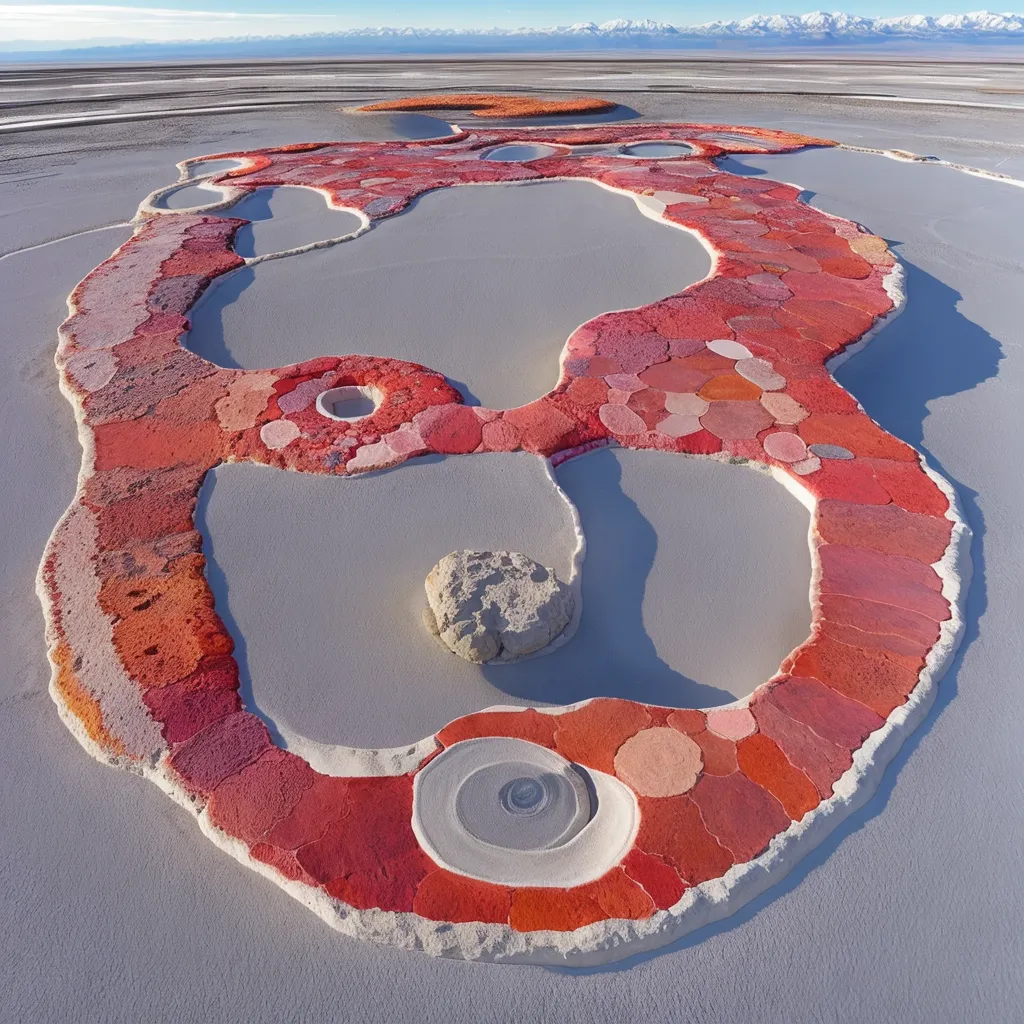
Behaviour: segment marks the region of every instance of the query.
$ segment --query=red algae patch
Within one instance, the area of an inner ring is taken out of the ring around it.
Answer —
[[[699,235],[717,255],[712,277],[648,305],[599,315],[572,332],[548,393],[517,410],[469,409],[441,372],[414,362],[354,353],[256,371],[220,367],[181,347],[194,303],[219,279],[244,263],[232,249],[238,218],[166,211],[142,217],[134,236],[75,288],[56,356],[63,389],[76,408],[84,451],[78,494],[51,537],[39,574],[55,699],[69,727],[93,757],[151,778],[194,812],[214,842],[283,886],[344,933],[442,955],[533,962],[601,962],[657,945],[725,914],[771,885],[872,789],[903,737],[921,720],[961,636],[967,537],[950,489],[913,449],[884,432],[830,376],[828,360],[862,338],[902,301],[899,267],[880,238],[800,203],[795,188],[724,172],[711,159],[728,152],[780,152],[828,142],[783,131],[707,124],[629,124],[580,129],[486,129],[426,142],[316,143],[210,157],[245,162],[214,180],[244,191],[285,184],[316,187],[373,223],[398,213],[428,190],[464,184],[583,179],[665,206],[656,216]],[[209,470],[228,462],[340,477],[398,467],[419,456],[522,450],[559,462],[608,444],[754,465],[774,475],[812,508],[812,633],[746,701],[704,713],[605,697],[545,711],[501,709],[465,716],[408,749],[346,751],[345,769],[328,776],[277,745],[264,723],[243,706],[231,639],[214,606],[194,518],[198,491]],[[448,95],[374,105],[376,109],[430,109],[457,103],[520,117],[533,99]],[[351,421],[322,415],[317,398],[338,388],[379,395],[370,414]],[[438,809],[455,806],[469,835],[457,870],[423,837],[447,833]],[[524,141],[563,149],[530,163],[481,161],[480,152]],[[641,141],[686,144],[692,156],[624,159],[614,150]],[[477,759],[440,794],[435,785],[471,745]],[[544,877],[540,848],[561,871]],[[429,778],[436,787],[430,807],[420,798]],[[565,151],[589,143],[609,151]]]

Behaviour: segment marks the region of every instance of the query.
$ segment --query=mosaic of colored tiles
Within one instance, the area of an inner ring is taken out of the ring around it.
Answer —
[[[445,377],[429,368],[374,355],[352,355],[257,371],[221,368],[183,347],[190,309],[207,288],[244,263],[231,246],[242,219],[172,212],[143,217],[134,236],[77,287],[56,356],[62,383],[79,416],[84,458],[78,494],[51,539],[40,574],[55,697],[65,720],[95,757],[147,774],[197,813],[206,831],[241,860],[255,864],[353,934],[425,947],[427,933],[450,955],[533,955],[560,944],[622,956],[629,939],[678,931],[706,886],[780,850],[829,802],[858,755],[931,685],[928,672],[957,638],[956,590],[935,571],[963,527],[915,450],[883,431],[831,377],[824,363],[863,335],[895,305],[885,285],[895,263],[882,239],[800,203],[796,187],[724,173],[713,160],[724,153],[790,151],[827,142],[778,131],[681,124],[482,130],[418,142],[318,143],[233,155],[245,164],[213,179],[242,193],[265,186],[311,185],[373,222],[397,214],[425,190],[465,184],[587,178],[640,197],[651,213],[698,233],[718,255],[709,279],[648,306],[596,316],[569,337],[557,385],[539,400],[509,411],[467,407]],[[194,515],[206,472],[227,460],[337,476],[394,466],[422,454],[529,451],[559,461],[614,441],[626,447],[763,463],[813,495],[813,633],[748,700],[718,711],[681,710],[602,698],[566,710],[479,712],[450,723],[435,737],[438,751],[471,737],[518,737],[618,779],[635,794],[640,824],[625,858],[600,878],[569,888],[514,888],[458,875],[431,862],[411,828],[415,774],[331,778],[274,744],[262,720],[242,707],[232,641],[214,606]],[[316,410],[317,395],[342,386],[374,387],[382,398],[374,414],[356,423],[329,419]],[[643,140],[685,140],[693,152],[682,159],[625,158],[615,148]],[[491,147],[524,140],[552,147],[551,155],[522,163],[480,159]]]

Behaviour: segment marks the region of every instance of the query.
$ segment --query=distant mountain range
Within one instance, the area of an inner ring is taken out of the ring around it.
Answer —
[[[919,15],[871,18],[842,13],[828,13],[819,11],[801,15],[758,15],[738,20],[716,21],[702,25],[685,27],[649,20],[636,21],[621,19],[600,24],[583,23],[550,32],[614,39],[633,35],[687,38],[734,39],[770,39],[790,41],[861,40],[871,41],[894,38],[938,39],[990,37],[998,35],[1024,39],[1024,15],[983,12],[935,17]]]
[[[369,28],[334,34],[334,38],[425,39],[480,38],[484,39],[563,38],[618,43],[630,38],[648,38],[652,40],[727,39],[777,39],[789,41],[855,40],[873,40],[893,38],[940,39],[1001,35],[1024,39],[1024,15],[981,12],[933,17],[919,15],[871,18],[842,13],[819,12],[800,15],[758,15],[738,20],[717,21],[695,26],[680,26],[652,20],[615,19],[601,23],[586,22],[564,27],[478,30],[394,28]]]
[[[0,53],[9,59],[52,59],[63,56],[79,59],[105,59],[238,56],[243,57],[329,56],[350,54],[503,53],[653,49],[658,50],[719,48],[730,43],[743,48],[856,44],[871,45],[902,42],[917,44],[971,43],[975,44],[1024,42],[1024,14],[980,12],[940,16],[864,17],[842,13],[815,12],[802,15],[758,15],[738,20],[718,21],[696,26],[679,26],[651,20],[614,19],[600,24],[589,22],[560,27],[475,30],[385,27],[291,36],[254,36],[157,43],[122,43],[71,47],[59,51],[26,41],[0,42]]]

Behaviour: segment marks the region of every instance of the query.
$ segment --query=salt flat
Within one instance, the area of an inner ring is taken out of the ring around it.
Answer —
[[[9,994],[0,1007],[2,1021],[367,1021],[423,1020],[704,1021],[1008,1021],[1020,1006],[1020,762],[1018,751],[1021,544],[1018,513],[1024,494],[1015,456],[1024,368],[1018,304],[1024,190],[938,168],[849,153],[810,153],[742,161],[812,190],[815,205],[863,222],[892,241],[908,268],[910,308],[842,369],[841,379],[887,429],[924,448],[959,489],[976,539],[966,647],[942,685],[936,709],[887,772],[881,791],[784,884],[728,920],[656,955],[601,971],[572,973],[435,961],[343,940],[291,900],[220,854],[164,795],[130,775],[108,771],[87,757],[60,723],[46,692],[48,673],[32,581],[45,538],[72,494],[78,450],[70,408],[57,394],[50,360],[64,296],[128,234],[121,227],[0,260],[5,316],[2,333],[10,369],[1,381],[0,421],[6,434],[3,553],[4,563],[0,737],[2,741],[0,953]],[[8,135],[0,207],[4,251],[130,217],[146,192],[173,179],[173,162],[203,152],[353,133],[352,123],[324,108]],[[634,96],[631,102],[649,116],[777,123],[926,151],[1008,169],[1020,158],[1020,129],[997,112],[898,112],[788,100]]]
[[[436,731],[453,718],[497,704],[547,705],[611,695],[675,706],[715,706],[751,692],[807,634],[809,625],[807,511],[767,476],[737,467],[655,453],[606,450],[566,464],[557,472],[560,484],[579,510],[589,546],[583,573],[583,618],[575,638],[553,654],[516,664],[478,667],[455,658],[431,638],[420,621],[425,574],[445,553],[460,549],[520,550],[567,578],[575,539],[567,507],[548,482],[540,459],[523,453],[423,459],[384,473],[344,481],[244,466],[222,466],[211,475],[200,503],[201,528],[209,539],[210,580],[236,642],[246,687],[271,726],[316,742],[371,747],[406,746]]]

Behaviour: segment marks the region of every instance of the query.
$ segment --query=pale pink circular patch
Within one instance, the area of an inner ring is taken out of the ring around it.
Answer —
[[[797,434],[779,431],[767,435],[762,441],[766,454],[779,461],[789,463],[799,462],[807,457],[807,446]]]
[[[688,416],[700,416],[709,409],[709,403],[695,393],[683,393],[667,392],[665,402],[665,408],[670,413]]]
[[[736,372],[748,380],[767,391],[778,390],[784,388],[786,383],[785,378],[774,370],[768,361],[760,358],[739,360],[736,364]]]
[[[278,450],[283,448],[298,437],[301,432],[298,426],[290,420],[280,419],[267,423],[261,428],[260,435],[262,441],[269,449]]]
[[[707,347],[710,351],[729,359],[739,360],[752,358],[752,354],[748,348],[740,343],[730,339],[721,339],[707,342]]]
[[[707,726],[710,731],[724,738],[737,741],[755,732],[757,726],[754,717],[748,708],[713,710],[707,713]]]
[[[632,435],[642,433],[647,430],[646,424],[640,416],[624,405],[607,403],[601,406],[599,410],[599,417],[604,426],[615,435]]]
[[[664,797],[678,795],[689,791],[695,783],[703,765],[701,749],[690,737],[670,727],[655,727],[640,732],[627,741],[619,748],[614,760],[616,774],[640,795],[654,797]]]
[[[820,469],[821,463],[819,458],[815,456],[811,456],[806,459],[791,465],[791,470],[799,475],[808,475],[815,472]]]
[[[760,401],[762,405],[774,418],[779,424],[788,425],[795,425],[807,418],[808,414],[807,410],[790,396],[782,393],[765,392],[761,397]]]
[[[386,435],[384,439],[395,454],[406,455],[424,450],[427,446],[415,428],[408,426]]]
[[[696,433],[702,429],[698,416],[673,414],[658,423],[657,430],[668,437],[677,438]]]
[[[610,388],[629,393],[632,393],[643,390],[647,387],[635,374],[619,373],[605,375],[604,379]]]
[[[521,437],[517,428],[511,423],[503,419],[499,419],[485,424],[482,429],[482,436],[484,447],[491,451],[513,451],[520,446]]]

